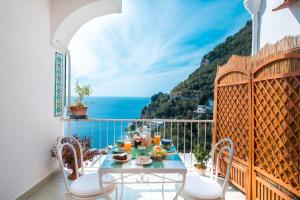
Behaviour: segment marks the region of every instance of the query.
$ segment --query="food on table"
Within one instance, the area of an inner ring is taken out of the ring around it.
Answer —
[[[147,156],[139,156],[137,159],[139,163],[147,163],[148,162],[150,158]]]
[[[133,137],[134,143],[134,147],[136,148],[141,145],[141,144],[144,139],[142,136],[135,136]]]
[[[155,157],[163,157],[167,155],[167,151],[159,146],[155,146],[153,147],[152,156]]]
[[[128,156],[127,157],[127,153],[123,153],[121,154],[117,154],[113,155],[113,159],[123,161],[127,160]]]
[[[148,134],[143,134],[139,136],[134,136],[133,139],[134,143],[134,147],[137,148],[140,146],[144,146],[145,147],[149,146],[152,142],[152,138],[151,137],[150,138]]]

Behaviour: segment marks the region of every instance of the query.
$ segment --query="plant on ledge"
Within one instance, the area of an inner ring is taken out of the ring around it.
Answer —
[[[210,158],[210,154],[207,150],[203,149],[200,149],[199,146],[195,146],[194,151],[194,155],[197,162],[194,166],[200,175],[205,175],[205,171],[207,167],[207,163]]]
[[[72,180],[73,180],[77,179],[76,178],[75,160],[72,149],[68,146],[64,146],[62,150],[62,160],[64,164],[67,168],[72,170],[72,173],[67,177]],[[90,138],[86,137],[82,137],[81,139],[77,136],[72,136],[77,139],[81,145],[82,146],[83,154],[83,160],[84,162],[88,161],[92,161],[94,157],[100,154],[99,150],[92,150],[91,147]],[[61,141],[62,144],[68,142],[74,146],[77,156],[78,168],[82,167],[81,163],[80,154],[80,149],[76,142],[73,140],[68,139],[70,138],[66,138]],[[59,138],[58,136],[56,145],[51,149],[51,156],[58,159],[57,153],[58,149],[57,148],[60,137]]]
[[[70,117],[73,118],[77,119],[86,118],[87,116],[87,111],[88,107],[87,106],[87,102],[84,101],[84,97],[85,98],[91,95],[92,91],[90,85],[80,85],[77,79],[77,81],[75,84],[75,93],[78,95],[75,101],[75,104],[69,107],[69,109]]]

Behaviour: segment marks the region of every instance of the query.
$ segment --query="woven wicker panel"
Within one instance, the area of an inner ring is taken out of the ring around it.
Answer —
[[[216,128],[217,132],[216,137],[217,141],[223,138],[228,137],[232,139],[235,146],[235,157],[240,159],[246,162],[248,160],[249,150],[249,101],[248,92],[249,88],[248,84],[241,84],[237,85],[223,86],[218,87],[217,92],[217,123]]]
[[[300,153],[300,77],[298,76],[291,77],[279,78],[258,81],[253,83],[254,107],[254,162],[255,166],[266,172],[289,188],[294,191],[300,191],[300,177],[299,173]]]

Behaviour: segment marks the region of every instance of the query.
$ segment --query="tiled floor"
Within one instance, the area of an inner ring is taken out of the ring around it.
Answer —
[[[124,186],[124,191],[123,200],[158,200],[163,199],[161,189],[161,184],[131,184]],[[27,200],[64,200],[64,192],[66,191],[64,183],[61,174],[58,174],[50,180],[47,184],[43,186],[35,193]],[[226,200],[245,200],[244,194],[240,192],[235,188],[231,186],[228,186],[228,190],[226,194]],[[172,200],[175,195],[175,191],[174,184],[165,184],[164,195],[164,200]],[[111,194],[112,199],[116,198],[115,197],[115,193]],[[178,198],[181,200],[183,198]]]
[[[162,199],[165,200],[170,200],[174,198],[176,193],[175,189],[174,184],[165,184],[164,191],[164,198],[162,192],[162,184],[129,184],[124,186],[124,191],[123,200],[158,200]],[[28,200],[64,200],[64,194],[66,190],[63,179],[62,175],[59,173],[54,177],[46,184],[40,188],[37,192],[32,195]],[[229,185],[226,195],[226,200],[244,200],[245,198],[244,194],[242,193],[233,186]],[[93,164],[93,168],[89,168],[84,171],[88,173],[96,172],[98,168],[104,157],[103,157]],[[111,199],[115,199],[115,193],[111,193]],[[182,160],[188,159],[187,155],[185,159],[182,156]],[[188,170],[192,170],[190,169],[191,164],[186,166],[189,167]],[[177,199],[182,200],[182,197]],[[222,182],[222,180],[219,181]]]

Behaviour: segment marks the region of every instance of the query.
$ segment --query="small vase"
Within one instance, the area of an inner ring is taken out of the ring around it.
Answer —
[[[75,164],[70,164],[72,165],[68,165],[68,168],[72,170],[72,172],[68,177],[68,179],[73,180],[75,180],[77,178],[76,175],[76,169]],[[78,164],[78,171],[79,169],[81,166],[80,161]],[[82,175],[78,172],[78,175],[80,176]]]
[[[198,166],[194,165],[195,168],[199,175],[204,176],[205,174],[206,168],[199,168]]]
[[[74,166],[73,168],[69,168],[73,171],[72,172],[68,177],[68,179],[73,180],[75,180],[77,178],[76,175],[76,170]]]

